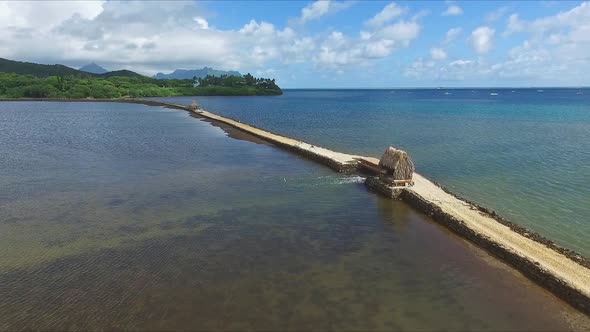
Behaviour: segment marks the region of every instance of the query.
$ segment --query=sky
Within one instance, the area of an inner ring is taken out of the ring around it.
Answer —
[[[65,1],[0,1],[0,57],[48,64],[59,63],[74,67],[94,62],[110,70],[129,69],[147,75],[170,72],[177,68],[196,69],[204,66],[275,78],[282,88],[340,88],[538,86],[590,86],[590,2],[578,1],[310,1]]]

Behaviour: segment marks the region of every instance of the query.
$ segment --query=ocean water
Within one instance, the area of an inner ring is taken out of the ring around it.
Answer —
[[[590,89],[429,89],[401,90],[287,90],[283,95],[270,98],[258,97],[198,97],[198,101],[205,109],[269,130],[339,151],[379,157],[387,146],[392,145],[406,149],[414,160],[418,172],[442,184],[461,196],[493,209],[506,218],[541,234],[568,248],[590,257]],[[188,104],[193,98],[166,99]]]
[[[336,174],[324,167],[240,133],[223,130],[181,111],[140,105],[103,103],[0,102],[0,281],[0,330],[32,329],[37,330],[360,330],[535,330],[558,331],[589,329],[590,321],[551,294],[401,202],[387,200],[365,190],[361,177]]]

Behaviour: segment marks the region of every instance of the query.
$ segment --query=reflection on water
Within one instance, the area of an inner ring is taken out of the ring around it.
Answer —
[[[138,105],[55,103],[2,103],[0,132],[11,141],[0,140],[2,160],[0,207],[0,330],[15,329],[285,330],[563,330],[588,328],[588,320],[548,293],[402,203],[383,199],[366,191],[359,177],[339,175],[294,155],[269,146],[227,138],[221,130],[178,111]]]

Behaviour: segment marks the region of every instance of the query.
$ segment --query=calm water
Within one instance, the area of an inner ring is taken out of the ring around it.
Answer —
[[[388,145],[399,146],[409,151],[421,173],[441,183],[456,193],[497,211],[508,219],[525,226],[585,255],[590,257],[590,90],[566,89],[514,89],[442,90],[292,90],[281,96],[269,98],[259,97],[198,97],[201,105],[210,110],[273,131],[345,152],[379,156]],[[173,98],[188,105],[193,98]]]
[[[180,111],[140,105],[100,103],[18,103],[0,103],[0,294],[0,330],[28,329],[273,330],[565,330],[590,328],[590,321],[550,294],[402,203],[386,200],[366,191],[359,177],[339,175],[306,160],[243,136],[241,140],[230,138],[222,130]]]

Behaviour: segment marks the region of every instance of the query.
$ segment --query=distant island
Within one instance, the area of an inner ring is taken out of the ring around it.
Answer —
[[[175,69],[171,74],[158,73],[152,77],[159,79],[183,79],[202,78],[208,76],[242,76],[239,72],[235,71],[229,71],[217,70],[212,68],[206,67],[201,68],[203,69]]]
[[[74,99],[94,98],[98,99],[181,96],[212,96],[281,95],[282,91],[272,78],[257,78],[249,74],[245,75],[208,75],[201,77],[194,76],[186,79],[158,79],[141,75],[132,71],[124,70],[96,73],[79,70],[62,65],[47,65],[16,61],[0,58],[0,98],[10,99],[19,98],[41,98]],[[90,70],[95,68],[90,64]]]

